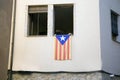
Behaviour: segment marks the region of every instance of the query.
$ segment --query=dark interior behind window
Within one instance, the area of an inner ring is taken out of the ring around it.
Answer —
[[[113,11],[111,11],[111,23],[112,35],[112,39],[115,40],[116,40],[116,38],[118,35],[118,14]]]
[[[67,5],[63,4],[65,5],[55,5],[54,8],[54,34],[66,34],[70,33],[73,34],[73,5]]]
[[[28,35],[47,35],[47,6],[38,6],[34,7],[36,6],[31,7],[33,6],[29,7],[29,15],[28,13],[29,19],[29,29],[28,27],[29,31],[28,29]]]

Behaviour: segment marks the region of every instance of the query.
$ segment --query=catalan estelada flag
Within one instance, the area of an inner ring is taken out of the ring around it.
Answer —
[[[71,37],[68,33],[68,35],[56,35],[55,38],[55,60],[70,60],[71,58]]]

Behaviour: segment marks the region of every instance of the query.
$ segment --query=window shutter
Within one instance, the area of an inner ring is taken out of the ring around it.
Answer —
[[[29,6],[28,12],[31,13],[42,13],[40,12],[44,13],[42,12],[47,12],[47,6],[46,5],[44,6]]]

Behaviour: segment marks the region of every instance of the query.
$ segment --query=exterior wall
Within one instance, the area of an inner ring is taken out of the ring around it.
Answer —
[[[8,55],[9,51],[9,46],[10,32],[11,20],[12,6],[12,0],[0,0],[0,35],[1,33],[0,38],[0,80],[7,80],[7,76],[8,66],[8,57],[9,53]]]
[[[92,71],[101,70],[101,65],[100,46],[100,41],[99,14],[99,0],[94,0],[90,1],[86,0],[59,0],[61,1],[55,0],[17,0],[16,18],[15,31],[15,36],[14,55],[13,70],[16,71],[38,71],[42,72],[65,71],[81,72],[86,71]],[[52,35],[53,29],[53,5],[56,4],[69,4],[69,3],[74,5],[74,34],[72,37],[72,60],[64,61],[55,61],[54,58],[54,36]],[[46,38],[45,36],[27,37],[27,7],[30,5],[44,5],[42,4],[48,5],[48,35]]]
[[[100,26],[101,30],[100,28],[101,32],[101,45],[102,61],[102,69],[107,72],[115,74],[120,75],[120,63],[119,65],[120,57],[120,44],[117,43],[112,40],[111,35],[111,21],[110,10],[112,10],[116,12],[120,15],[120,0],[100,0],[100,16],[101,28]],[[120,20],[119,23],[120,24]],[[120,25],[118,26],[120,27]],[[119,34],[120,36],[120,33]]]

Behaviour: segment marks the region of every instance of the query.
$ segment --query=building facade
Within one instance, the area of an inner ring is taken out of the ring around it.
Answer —
[[[119,41],[120,43],[120,5],[119,7],[120,1],[118,0],[113,0],[115,1],[111,0],[110,1],[106,0],[104,1],[100,0],[100,31],[101,37],[100,35],[101,40],[100,38],[101,42],[101,50],[102,68],[103,70],[111,73],[118,74],[120,75],[120,70],[119,68],[120,66],[118,62],[119,60],[120,52],[119,50],[120,46]],[[117,14],[113,16],[117,16],[112,19],[112,16],[113,14]],[[118,27],[115,29],[114,31],[114,27]],[[113,24],[114,21],[116,25]],[[118,33],[117,34],[117,35],[114,34]],[[115,32],[117,33],[114,33]]]
[[[28,0],[30,1],[22,0],[17,0],[16,7],[15,26],[14,43],[14,47],[13,51],[14,55],[13,62],[13,71],[27,71],[48,72],[64,71],[73,72],[82,72],[97,71],[104,70],[104,71],[118,75],[120,75],[120,66],[119,62],[120,50],[119,38],[120,32],[120,5],[119,7],[120,1],[118,0],[94,0],[90,1],[82,0],[63,0],[59,1],[55,0]],[[55,35],[58,34],[70,34],[68,33],[72,34],[71,39],[71,60],[65,60],[59,61],[54,59],[55,47]],[[113,23],[112,23],[112,19],[111,15],[113,15],[114,20]],[[115,26],[111,25],[115,23]],[[43,27],[38,27],[41,26]]]

